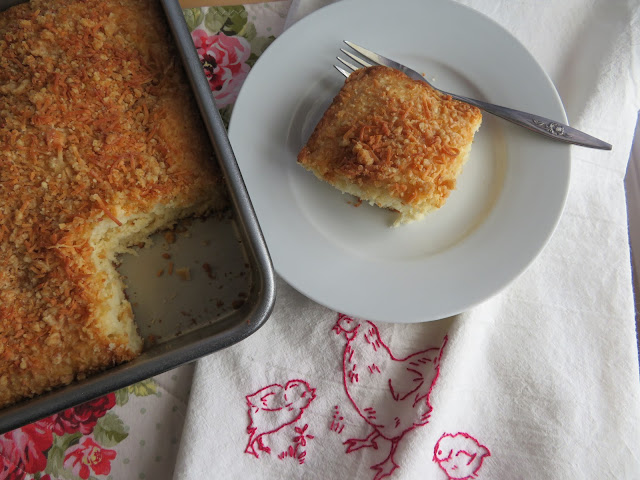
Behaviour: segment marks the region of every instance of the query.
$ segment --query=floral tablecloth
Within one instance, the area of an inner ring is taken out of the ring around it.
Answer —
[[[174,370],[109,394],[103,397],[57,414],[0,436],[0,480],[108,479],[159,480],[172,478],[177,450],[182,430],[194,365],[185,365]],[[261,54],[283,29],[290,0],[269,3],[253,4],[224,7],[193,8],[184,10],[184,16],[200,56],[215,99],[225,122],[229,120],[232,107],[241,86],[252,66]]]

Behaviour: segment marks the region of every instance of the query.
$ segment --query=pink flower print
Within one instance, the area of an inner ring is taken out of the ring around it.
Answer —
[[[0,480],[22,480],[26,477],[26,473],[11,462],[6,458],[0,454]]]
[[[219,108],[232,104],[236,99],[241,86],[246,78],[250,69],[249,65],[245,62],[250,58],[251,48],[247,40],[239,36],[228,36],[223,33],[219,33],[215,35],[208,35],[203,29],[198,29],[192,32],[192,37],[201,61],[213,95]]]
[[[7,478],[20,478],[17,468],[27,473],[35,473],[45,469],[47,462],[47,458],[44,452],[48,450],[53,444],[53,435],[50,429],[47,425],[41,422],[37,422],[12,431],[0,436],[0,457],[4,458],[0,474],[0,478],[5,478],[1,475],[6,475]],[[10,463],[16,467],[16,473],[11,474]]]
[[[69,469],[76,475],[84,480],[88,479],[92,471],[97,475],[109,475],[111,468],[111,461],[116,458],[116,451],[103,448],[90,438],[88,436],[80,443],[69,448],[66,453],[63,464],[65,468]]]
[[[108,411],[114,407],[116,403],[115,394],[112,393],[66,410],[45,419],[53,423],[53,432],[60,436],[66,433],[74,433],[78,431],[84,435],[91,434],[99,418],[103,417]]]

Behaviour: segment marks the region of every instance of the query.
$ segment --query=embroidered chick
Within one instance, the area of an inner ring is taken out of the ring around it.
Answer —
[[[263,443],[263,437],[273,433],[288,425],[292,424],[300,419],[304,411],[315,398],[315,390],[306,382],[302,380],[290,380],[284,387],[279,384],[273,384],[263,388],[253,394],[246,396],[250,421],[247,431],[249,438],[245,452],[259,458],[258,450],[270,453],[271,449]]]
[[[446,433],[437,441],[434,451],[434,460],[447,475],[449,480],[465,480],[475,478],[485,458],[490,455],[489,450],[468,434],[460,432],[454,435]]]

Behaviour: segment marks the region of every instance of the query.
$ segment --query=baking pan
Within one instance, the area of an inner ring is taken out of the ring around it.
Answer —
[[[152,237],[154,245],[139,250],[138,255],[122,255],[119,271],[125,278],[128,298],[132,304],[138,329],[145,341],[143,353],[134,360],[28,400],[0,409],[0,434],[140,381],[235,344],[257,331],[269,317],[275,301],[275,279],[270,257],[224,127],[177,0],[160,0],[218,161],[223,172],[231,203],[230,211],[201,220],[196,219],[169,232],[159,233]],[[25,0],[0,0],[0,11],[21,3]]]

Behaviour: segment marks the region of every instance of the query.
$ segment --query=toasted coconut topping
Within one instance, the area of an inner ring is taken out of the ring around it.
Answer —
[[[0,406],[72,380],[76,376],[131,358],[138,353],[140,341],[121,331],[111,332],[103,320],[114,282],[120,282],[116,274],[106,274],[99,262],[111,262],[123,239],[132,236],[137,227],[128,227],[127,218],[140,218],[167,205],[177,211],[211,196],[219,181],[206,138],[158,3],[154,0],[32,0],[0,14]],[[114,323],[130,323],[131,309],[121,301]],[[110,232],[110,246],[100,246],[101,232]]]
[[[358,70],[351,74],[316,128],[308,143],[300,152],[298,161],[322,179],[337,187],[372,203],[400,210],[404,221],[420,218],[426,211],[441,207],[455,185],[457,177],[470,149],[474,134],[480,125],[482,117],[478,109],[439,93],[423,82],[413,80],[395,69],[378,66]]]

